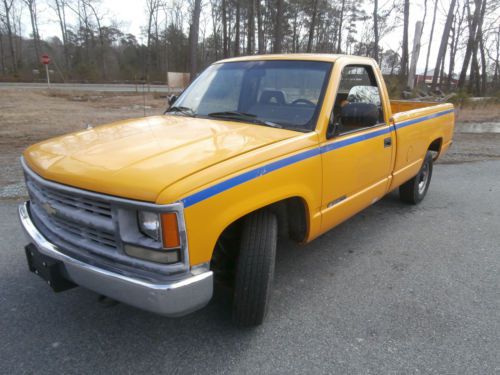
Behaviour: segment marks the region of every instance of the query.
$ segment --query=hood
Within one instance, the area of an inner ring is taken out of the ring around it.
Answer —
[[[28,165],[43,178],[64,184],[92,191],[133,199],[154,202],[160,192],[171,184],[210,166],[270,144],[302,134],[292,131],[236,122],[178,116],[159,116],[122,121],[54,138],[29,147],[23,154]]]

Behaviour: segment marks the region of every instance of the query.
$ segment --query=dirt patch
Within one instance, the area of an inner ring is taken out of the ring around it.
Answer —
[[[489,160],[496,160],[500,159],[500,134],[496,133],[463,133],[455,132],[453,144],[444,156],[438,160],[438,163],[451,164]]]
[[[475,123],[480,122],[500,122],[500,102],[493,100],[492,101],[482,102],[468,102],[460,106],[457,106],[456,122],[473,122]]]
[[[39,141],[63,134],[83,129],[88,125],[94,126],[124,119],[144,116],[144,99],[142,95],[132,94],[123,94],[82,92],[3,90],[0,96],[0,167],[2,171],[0,178],[0,186],[4,191],[0,196],[9,195],[19,190],[18,186],[22,180],[22,175],[19,163],[19,158],[25,148],[30,145]],[[146,94],[146,115],[160,115],[166,106],[166,100],[155,94]]]

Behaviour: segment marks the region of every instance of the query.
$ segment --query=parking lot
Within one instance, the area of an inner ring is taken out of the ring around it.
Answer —
[[[184,318],[168,319],[123,305],[107,306],[98,303],[96,294],[80,288],[56,295],[26,268],[23,250],[25,241],[16,217],[17,199],[0,200],[0,333],[0,360],[2,373],[229,373],[333,373],[394,374],[399,373],[454,374],[500,374],[500,250],[500,200],[500,160],[474,163],[437,165],[428,195],[419,207],[402,206],[395,194],[391,194],[367,210],[307,246],[284,242],[279,245],[275,286],[270,313],[264,325],[252,330],[238,330],[231,325],[227,294],[220,292],[206,308]]]

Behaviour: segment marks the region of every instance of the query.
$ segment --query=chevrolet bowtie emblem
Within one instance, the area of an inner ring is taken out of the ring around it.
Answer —
[[[55,208],[49,203],[48,202],[44,202],[42,205],[42,206],[48,215],[52,216],[56,214],[57,212]]]

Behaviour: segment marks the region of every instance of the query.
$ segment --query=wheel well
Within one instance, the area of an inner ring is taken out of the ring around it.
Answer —
[[[442,143],[442,138],[437,138],[439,139],[435,139],[430,145],[428,149],[431,151],[434,151],[439,153],[441,149]]]
[[[238,254],[241,233],[245,218],[253,212],[251,212],[236,220],[226,227],[220,235],[216,243],[213,253],[211,263],[211,268],[215,273],[218,280],[228,284],[232,284],[234,277],[236,261]],[[261,210],[265,209],[271,211],[277,216],[278,222],[278,228],[280,237],[290,238],[295,241],[300,242],[306,239],[308,229],[307,206],[304,200],[299,197],[291,197],[258,209]]]
[[[435,152],[435,155],[434,153],[433,158],[435,161],[438,157],[440,153],[442,144],[442,138],[437,138],[439,139],[435,139],[430,145],[428,149],[429,150]]]

